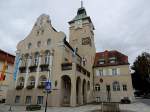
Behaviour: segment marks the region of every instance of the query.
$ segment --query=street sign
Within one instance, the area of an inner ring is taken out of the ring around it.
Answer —
[[[51,91],[52,87],[51,86],[51,81],[46,81],[45,88],[45,90],[50,91]]]

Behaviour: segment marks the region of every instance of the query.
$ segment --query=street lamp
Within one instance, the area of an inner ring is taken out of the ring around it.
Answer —
[[[46,94],[46,101],[45,108],[45,112],[47,112],[47,106],[48,94],[51,93],[51,88],[52,90],[51,85],[52,85],[50,79],[51,74],[52,70],[52,64],[53,60],[54,50],[52,50],[50,57],[50,62],[49,66],[50,66],[48,70],[48,79],[45,86]]]
[[[48,87],[48,86],[51,86],[51,84],[50,83],[52,83],[50,82],[50,70],[48,69],[48,81],[46,82],[45,89],[46,90],[46,104],[45,104],[45,112],[47,112],[47,100],[48,100],[48,94],[51,93],[51,87]],[[49,84],[49,85],[48,85]],[[46,87],[47,86],[47,87]]]

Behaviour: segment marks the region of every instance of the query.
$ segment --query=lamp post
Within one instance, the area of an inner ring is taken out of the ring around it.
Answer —
[[[45,86],[46,94],[46,101],[45,108],[45,112],[47,112],[47,105],[48,95],[51,91],[50,76],[50,70],[48,68],[48,75],[49,73],[48,77],[48,81],[46,83],[46,88]]]
[[[47,112],[47,106],[48,94],[51,93],[51,83],[50,78],[52,70],[52,65],[53,59],[54,51],[53,49],[50,55],[50,65],[49,63],[50,66],[48,70],[48,79],[45,86],[46,94],[46,101],[45,108],[45,112]]]

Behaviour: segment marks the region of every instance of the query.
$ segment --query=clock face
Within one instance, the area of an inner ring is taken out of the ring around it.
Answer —
[[[82,38],[82,45],[91,45],[91,41],[90,37],[85,37],[87,38]]]
[[[75,28],[82,28],[82,20],[78,20],[76,21],[75,22]]]

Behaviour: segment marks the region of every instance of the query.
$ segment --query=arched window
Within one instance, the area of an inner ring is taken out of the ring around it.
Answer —
[[[37,47],[41,47],[41,41],[38,41],[37,43]]]
[[[35,77],[31,77],[33,76],[29,77],[28,81],[28,85],[33,85],[34,87],[35,83]]]
[[[24,86],[24,78],[22,77],[21,76],[18,80],[18,84],[16,85]]]
[[[100,91],[100,86],[101,85],[97,84],[95,86],[95,91]]]
[[[27,54],[25,54],[23,61],[25,62],[25,66],[27,66],[29,56],[28,52]]]
[[[45,54],[45,64],[49,64],[50,60],[50,51],[46,51]]]
[[[120,86],[118,81],[114,81],[116,82],[113,82],[113,91],[120,91]]]
[[[34,64],[37,66],[39,62],[39,53],[37,51],[35,54],[34,60]]]

